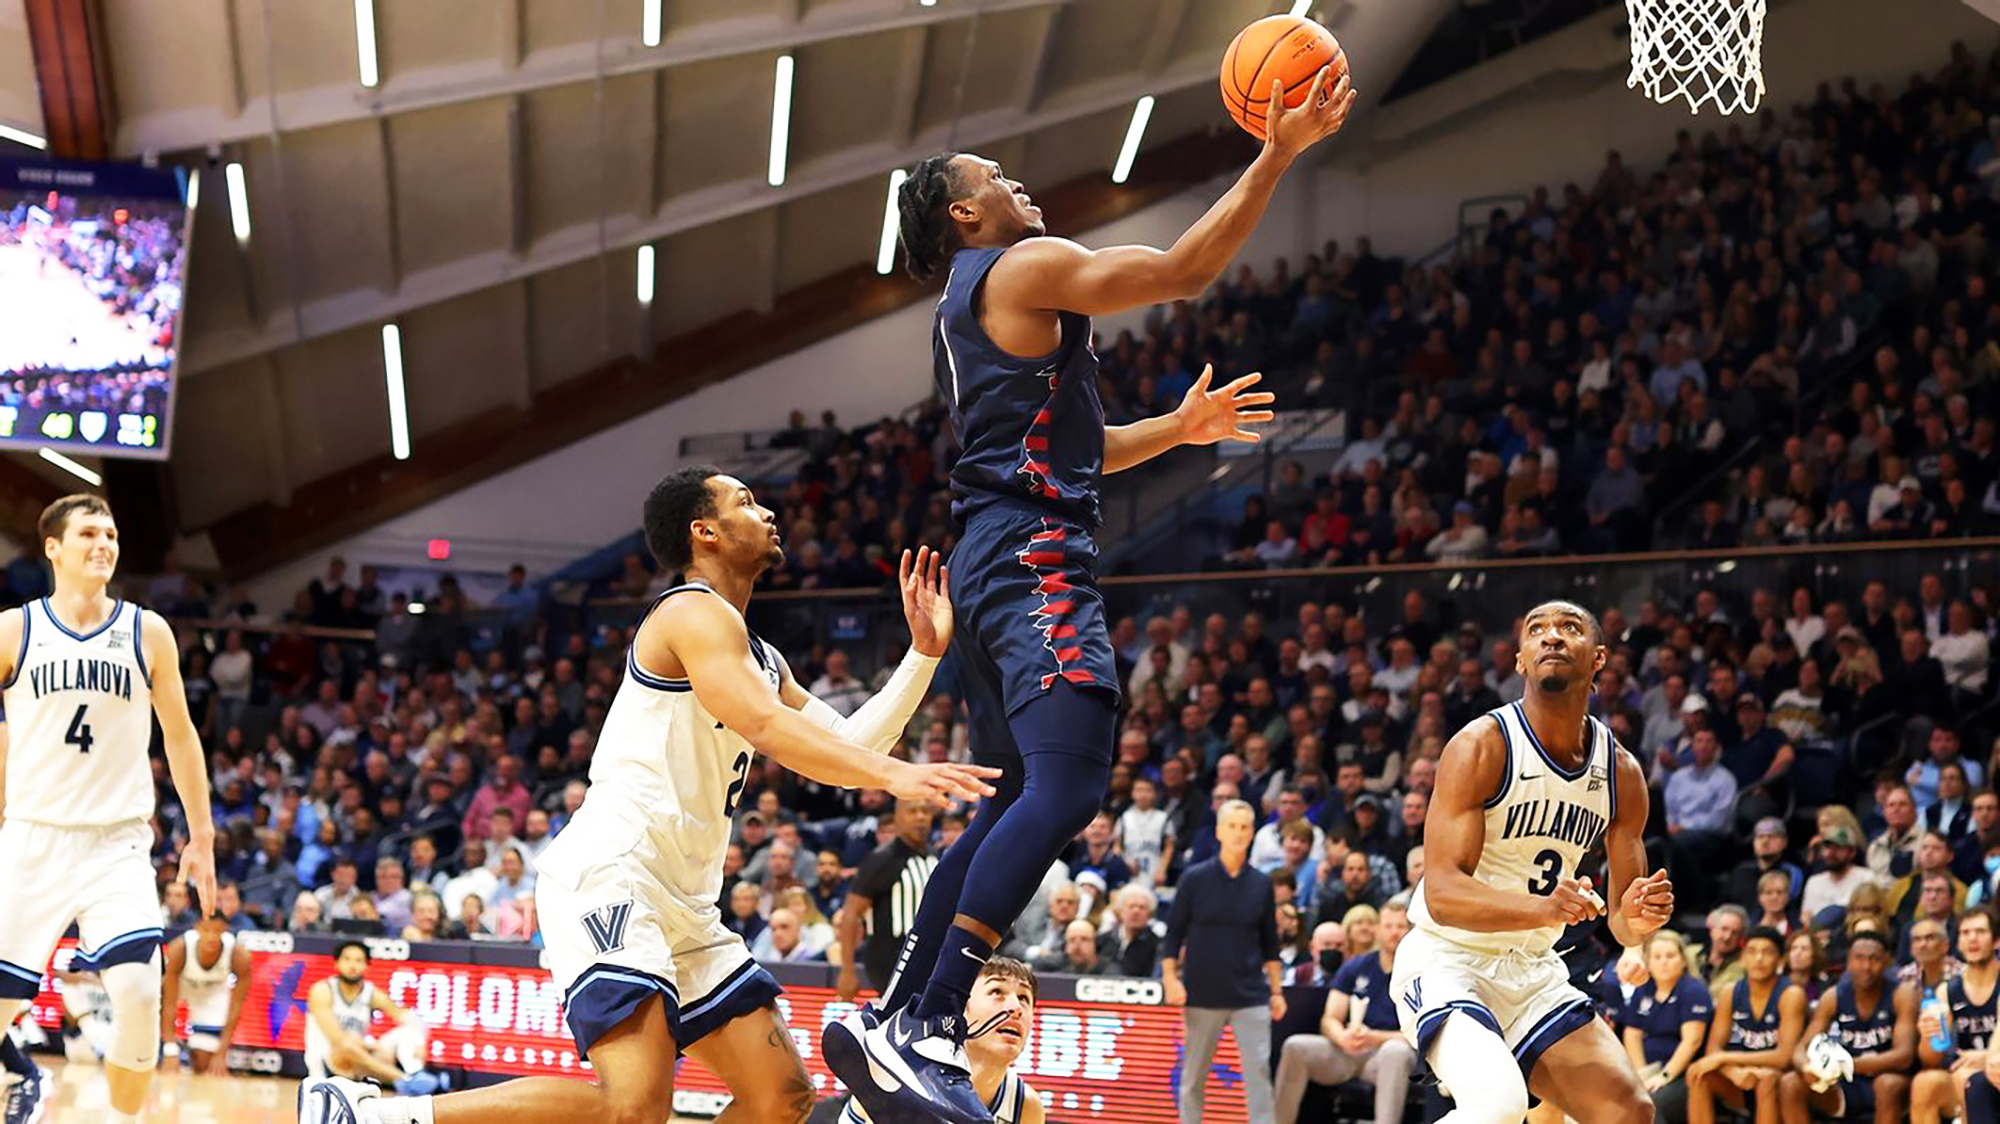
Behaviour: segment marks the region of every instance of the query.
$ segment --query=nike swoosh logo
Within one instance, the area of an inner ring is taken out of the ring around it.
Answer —
[[[1526,782],[1539,779],[1540,774],[1531,774],[1523,773],[1518,776],[1518,780]]]
[[[899,1049],[906,1047],[911,1039],[913,1033],[903,1026],[892,1026],[889,1032],[889,1037],[893,1045]]]
[[[986,959],[977,955],[971,948],[961,947],[960,951],[966,957],[983,966],[987,963]]]

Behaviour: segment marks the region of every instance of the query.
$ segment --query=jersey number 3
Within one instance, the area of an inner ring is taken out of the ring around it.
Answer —
[[[727,787],[725,799],[725,817],[733,817],[737,809],[740,796],[747,780],[747,771],[751,758],[749,753],[740,751],[732,766],[734,778]]]
[[[89,726],[85,721],[88,705],[79,705],[64,739],[66,743],[76,746],[80,752],[89,753],[94,740]]]
[[[1546,896],[1552,894],[1561,876],[1563,863],[1561,855],[1552,849],[1542,851],[1534,860],[1540,869],[1540,877],[1529,881],[1528,892],[1538,896]]]

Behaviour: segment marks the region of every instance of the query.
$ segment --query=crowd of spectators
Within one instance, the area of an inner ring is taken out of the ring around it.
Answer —
[[[1350,439],[1324,473],[1288,464],[1270,494],[1251,500],[1223,561],[1251,568],[1587,553],[1683,544],[1699,548],[1991,534],[2000,528],[2000,303],[1989,282],[1999,162],[1986,110],[2000,94],[2000,57],[1982,62],[1960,45],[1941,74],[1913,79],[1905,90],[1822,86],[1814,101],[1700,138],[1684,133],[1663,167],[1642,177],[1613,152],[1593,185],[1538,190],[1514,212],[1495,211],[1478,246],[1436,265],[1379,258],[1365,238],[1260,272],[1248,266],[1202,301],[1158,310],[1140,331],[1122,333],[1102,355],[1120,418],[1170,408],[1206,362],[1224,379],[1259,368],[1274,376],[1281,402],[1347,407]]]

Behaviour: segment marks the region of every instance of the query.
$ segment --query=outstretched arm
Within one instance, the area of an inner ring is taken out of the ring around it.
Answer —
[[[180,856],[180,876],[196,892],[202,917],[212,912],[217,889],[213,853],[214,829],[210,804],[210,786],[206,759],[189,712],[179,665],[179,651],[169,624],[158,613],[142,609],[142,642],[147,668],[152,672],[151,701],[162,731],[166,760],[188,825],[189,838]]]
[[[900,563],[899,584],[913,643],[887,684],[848,717],[802,688],[781,656],[781,702],[835,734],[881,754],[894,751],[914,712],[923,701],[938,662],[948,646],[954,622],[948,592],[948,571],[942,566],[942,556],[925,545],[914,556],[906,548]]]
[[[1107,426],[1102,469],[1106,474],[1124,471],[1181,445],[1209,445],[1223,440],[1256,443],[1260,435],[1250,427],[1271,421],[1275,414],[1269,409],[1259,409],[1275,402],[1275,396],[1267,392],[1245,393],[1263,377],[1258,372],[1246,375],[1211,391],[1212,366],[1206,366],[1174,412],[1122,426]]]
[[[1024,240],[1008,250],[989,273],[985,288],[989,307],[1104,315],[1142,306],[1196,297],[1213,283],[1240,251],[1260,220],[1285,169],[1312,144],[1339,131],[1354,103],[1343,57],[1317,75],[1302,107],[1287,110],[1275,81],[1264,149],[1231,188],[1167,250],[1131,245],[1093,251],[1066,239],[1043,236]],[[1343,72],[1337,82],[1331,77],[1335,65]],[[1321,102],[1321,91],[1331,84],[1331,93]]]
[[[1618,811],[1606,834],[1609,885],[1606,899],[1620,904],[1608,917],[1608,928],[1623,947],[1635,947],[1672,919],[1673,891],[1665,869],[1648,874],[1643,835],[1649,812],[1649,791],[1637,759],[1621,746],[1614,746],[1614,766]]]
[[[996,770],[953,765],[913,765],[867,751],[829,731],[782,703],[748,666],[748,629],[735,609],[716,597],[672,598],[642,625],[637,643],[640,664],[657,668],[680,664],[699,702],[710,715],[781,764],[813,780],[846,788],[878,787],[901,797],[935,802],[991,796],[994,790],[977,778],[999,775]]]

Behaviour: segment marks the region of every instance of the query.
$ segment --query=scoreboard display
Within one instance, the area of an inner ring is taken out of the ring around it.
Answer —
[[[369,977],[393,1002],[414,1012],[429,1031],[431,1065],[492,1079],[526,1075],[588,1077],[591,1065],[578,1057],[563,1017],[562,994],[531,947],[457,942],[414,944],[398,940],[369,940],[374,956]],[[1052,1121],[1173,1124],[1182,1050],[1182,1013],[1165,1005],[1158,980],[1043,976],[1033,1027],[1015,1070],[1041,1095]],[[333,974],[333,954],[342,937],[246,932],[238,936],[252,952],[253,985],[231,1052],[232,1066],[255,1072],[301,1074],[307,995],[313,985]],[[831,969],[817,964],[767,965],[785,988],[778,1008],[822,1097],[844,1092],[817,1054],[821,1029],[855,1009],[834,994]],[[1210,1068],[1204,1121],[1231,1124],[1247,1121],[1239,1062],[1233,1036],[1226,1036]],[[712,1116],[728,1103],[727,1090],[714,1073],[683,1059],[676,1078],[675,1110],[686,1115]],[[63,1006],[56,971],[66,967],[73,943],[66,940],[53,959],[32,1013],[50,1031],[60,1028]]]
[[[0,161],[0,446],[39,446],[91,455],[165,458],[179,357],[189,238],[191,180],[186,170],[34,158]]]

